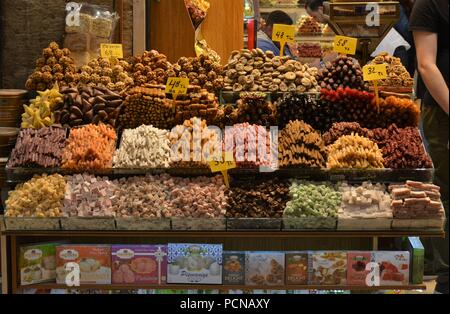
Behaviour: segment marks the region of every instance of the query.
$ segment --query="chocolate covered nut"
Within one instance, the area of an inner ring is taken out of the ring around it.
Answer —
[[[55,111],[55,115],[60,119],[55,119],[56,122],[66,126],[74,126],[92,123],[103,123],[110,124],[110,121],[116,119],[118,116],[109,117],[109,113],[104,110],[107,108],[121,110],[122,106],[122,100],[121,96],[103,87],[90,87],[82,85],[75,89],[65,89],[63,93],[66,93],[64,104],[60,109]],[[64,112],[67,111],[71,113],[68,117]],[[111,126],[116,127],[116,125]]]

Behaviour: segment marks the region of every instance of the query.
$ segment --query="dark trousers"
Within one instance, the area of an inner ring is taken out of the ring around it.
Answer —
[[[441,187],[441,192],[447,217],[449,217],[448,205],[449,195],[449,151],[448,147],[449,139],[449,117],[438,105],[423,103],[422,109],[423,125],[424,132],[428,145],[429,152],[435,167],[435,184]],[[445,239],[437,238],[423,240],[427,256],[431,263],[430,267],[433,272],[438,275],[438,286],[444,287],[448,290],[449,262],[449,241],[448,234],[449,230],[448,219],[445,228],[446,235]]]

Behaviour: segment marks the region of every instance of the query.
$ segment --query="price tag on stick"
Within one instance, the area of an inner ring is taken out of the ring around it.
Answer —
[[[229,187],[229,185],[228,170],[236,168],[236,162],[234,161],[233,154],[230,152],[225,152],[225,157],[223,161],[212,161],[209,163],[211,171],[214,173],[217,172],[221,172],[224,178],[224,182],[227,187]]]
[[[278,24],[274,24],[273,26],[272,37],[272,41],[281,43],[280,44],[280,56],[284,56],[284,48],[287,42],[294,42],[295,40],[295,26],[291,25]]]
[[[181,95],[187,94],[187,92],[189,84],[189,79],[185,78],[169,77],[166,86],[165,94],[172,94],[174,100],[176,100],[178,96],[178,95],[183,94]]]
[[[374,90],[378,112],[380,111],[380,106],[378,84],[378,80],[382,80],[387,78],[387,65],[385,64],[374,64],[372,65],[367,65],[363,67],[363,76],[365,81],[373,81],[374,86]]]
[[[355,55],[356,53],[357,46],[358,40],[355,38],[336,35],[334,41],[333,50],[338,53],[351,55]]]
[[[115,58],[122,59],[123,57],[123,48],[122,44],[108,44],[102,43],[100,44],[101,56],[103,58]]]

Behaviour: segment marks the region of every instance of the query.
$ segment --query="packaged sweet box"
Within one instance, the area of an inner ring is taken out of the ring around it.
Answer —
[[[378,251],[373,253],[373,261],[379,265],[380,275],[380,285],[384,286],[409,285],[410,260],[410,253],[406,251],[394,252],[396,251]]]
[[[223,252],[223,284],[228,285],[245,285],[245,252]]]
[[[246,259],[245,263],[246,267],[246,285],[261,286],[280,285],[284,285],[285,279],[285,252],[246,252]]]
[[[368,264],[372,262],[372,252],[365,252],[355,251],[353,252],[348,252],[347,265],[347,284],[349,285],[364,286],[368,285],[368,281],[367,281],[370,270],[366,270]]]
[[[167,271],[167,246],[163,245],[113,245],[111,249],[112,253],[112,284],[161,284],[166,283]]]
[[[111,284],[111,247],[106,245],[62,245],[57,247],[56,246],[57,282],[59,284],[66,284],[66,279],[74,279],[72,277],[74,269],[69,263],[77,263],[80,273],[80,284]]]
[[[171,284],[222,284],[222,260],[223,246],[218,244],[168,244],[168,269],[167,282]]]
[[[345,285],[347,280],[347,253],[339,251],[319,251],[317,252],[313,252],[310,260],[312,272],[311,277],[311,283],[315,285]]]
[[[308,252],[287,252],[285,256],[286,264],[286,285],[308,285],[309,276],[308,267],[309,263],[308,256]]]
[[[21,285],[27,285],[46,282],[50,282],[56,280],[56,246],[62,243],[42,243],[40,244],[33,244],[20,247],[19,257],[20,277]]]

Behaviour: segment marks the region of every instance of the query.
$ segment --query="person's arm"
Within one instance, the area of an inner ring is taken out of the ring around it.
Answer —
[[[433,98],[442,108],[449,115],[449,89],[442,74],[439,69],[436,63],[438,48],[438,34],[424,31],[415,31],[413,32],[415,43],[418,62],[418,67],[423,80],[428,90]]]

